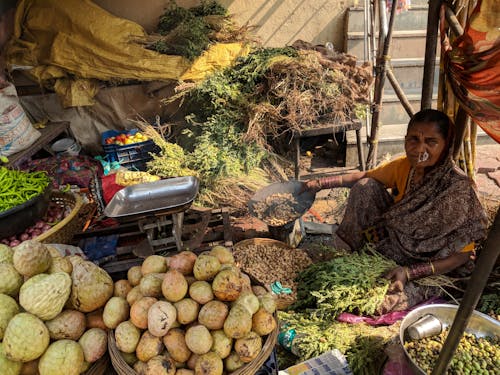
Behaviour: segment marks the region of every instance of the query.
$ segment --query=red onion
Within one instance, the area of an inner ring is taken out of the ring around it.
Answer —
[[[40,235],[43,232],[39,229],[34,229],[32,233],[32,238],[34,238]]]
[[[9,245],[10,241],[6,238],[5,238],[0,241],[2,244]]]
[[[19,240],[21,241],[25,241],[29,239],[30,239],[30,235],[27,233],[23,233],[19,236]]]
[[[38,220],[35,224],[34,228],[35,227],[37,229],[41,229],[45,223],[43,220]]]
[[[14,240],[10,241],[9,245],[10,247],[14,247],[20,244],[21,243],[20,241],[16,239],[17,240]]]
[[[31,234],[35,228],[34,227],[30,227],[26,229],[26,233]]]
[[[43,224],[45,225],[41,228],[42,232],[43,233],[51,229],[52,227],[48,224]]]
[[[13,241],[17,240],[17,238],[14,234],[14,236],[12,236],[8,238],[10,240],[8,241]]]

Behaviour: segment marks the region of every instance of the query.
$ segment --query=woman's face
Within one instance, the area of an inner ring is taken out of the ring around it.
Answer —
[[[432,122],[414,123],[408,130],[405,139],[405,148],[406,154],[411,165],[416,168],[421,168],[432,167],[439,161],[442,154],[445,150],[446,140],[439,131],[437,125]]]

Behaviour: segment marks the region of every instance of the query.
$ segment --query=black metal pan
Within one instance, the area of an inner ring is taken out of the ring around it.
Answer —
[[[300,217],[311,207],[314,202],[316,194],[310,191],[304,190],[304,182],[298,181],[282,182],[273,183],[257,191],[253,197],[249,200],[248,205],[249,211],[251,215],[256,217],[263,221],[270,226],[281,226],[292,222]],[[276,225],[275,214],[279,215],[280,210],[280,206],[266,206],[269,208],[262,210],[263,204],[266,204],[266,199],[275,194],[291,194],[292,198],[285,208],[293,207],[293,216],[288,210],[286,217],[288,221]]]

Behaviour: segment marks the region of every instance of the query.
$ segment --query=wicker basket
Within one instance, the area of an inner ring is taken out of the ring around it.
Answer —
[[[63,207],[72,206],[72,211],[66,217],[53,227],[51,229],[37,237],[36,240],[43,243],[50,243],[67,244],[71,243],[73,235],[81,229],[83,225],[82,220],[83,219],[79,214],[80,209],[82,208],[83,202],[80,195],[67,192],[53,191],[51,197],[51,201],[54,202]]]
[[[271,354],[277,342],[278,331],[278,327],[277,327],[268,335],[260,353],[254,360],[236,371],[231,373],[233,375],[253,375],[260,369]],[[110,330],[108,333],[108,350],[112,364],[116,372],[120,375],[138,375],[138,373],[131,367],[127,364],[121,355],[119,350],[116,345],[114,334],[114,330]]]
[[[266,238],[253,238],[240,241],[233,246],[233,250],[240,249],[253,245],[261,245],[274,246],[274,247],[286,249],[290,251],[297,251],[297,249],[293,248],[285,243],[277,240]],[[295,299],[290,297],[286,297],[276,296],[277,310],[284,310],[294,303]],[[258,278],[247,271],[242,269],[243,272],[247,273],[250,278],[255,282],[262,285],[263,281],[258,279]],[[268,291],[272,291],[269,285],[263,285]],[[280,267],[277,264],[276,267]]]

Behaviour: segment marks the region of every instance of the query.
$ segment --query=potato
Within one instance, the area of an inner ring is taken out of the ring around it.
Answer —
[[[197,280],[205,281],[213,279],[220,269],[221,265],[219,261],[216,257],[209,255],[201,255],[196,259],[193,270],[193,274]]]
[[[157,302],[157,299],[152,297],[143,297],[137,301],[131,306],[130,313],[130,321],[137,327],[141,329],[148,329],[148,313],[149,309],[153,304]]]
[[[217,330],[211,332],[213,340],[213,344],[211,350],[218,354],[221,359],[228,357],[231,351],[232,345],[232,339],[225,334],[223,330]]]
[[[195,375],[222,375],[223,371],[223,362],[221,358],[214,352],[208,352],[208,353],[201,355],[198,359],[195,366]]]
[[[126,297],[126,299],[130,306],[132,306],[135,302],[143,297],[144,297],[141,292],[139,286],[135,286],[129,291]]]
[[[169,269],[176,270],[184,275],[188,275],[192,273],[195,262],[197,258],[196,254],[190,251],[183,251],[171,257],[169,263]]]
[[[192,299],[200,304],[204,304],[214,299],[214,296],[211,285],[205,281],[196,281],[190,285],[189,290],[189,294]]]
[[[234,372],[246,364],[242,361],[237,353],[233,351],[224,361],[224,365],[225,369],[229,372]]]
[[[198,317],[198,322],[206,327],[211,330],[215,330],[222,329],[229,310],[226,304],[220,301],[215,300],[209,302],[203,306],[200,310]]]
[[[143,362],[147,362],[152,358],[159,355],[163,351],[164,347],[162,341],[162,339],[153,335],[149,331],[145,331],[142,335],[140,339],[135,352],[138,360]]]
[[[239,296],[242,290],[242,281],[239,275],[231,270],[226,269],[219,272],[215,277],[212,284],[212,289],[215,296],[218,300],[223,301],[232,301],[236,300]]]
[[[197,319],[200,308],[200,306],[197,302],[190,298],[185,298],[180,301],[173,303],[177,311],[177,319],[178,323],[185,325],[193,322]]]
[[[151,359],[147,362],[146,375],[174,375],[176,372],[176,367],[174,361],[170,358],[163,356],[156,356]]]
[[[188,347],[185,340],[185,333],[182,329],[178,328],[174,328],[169,330],[163,338],[163,342],[168,352],[173,359],[178,362],[184,362],[188,361],[192,354],[191,350]]]
[[[141,272],[143,276],[152,273],[164,273],[167,269],[167,265],[166,258],[162,256],[158,255],[151,255],[146,257],[143,262],[141,268]]]
[[[108,328],[113,329],[120,323],[129,319],[130,306],[124,297],[113,297],[109,299],[104,308],[103,315],[102,315],[104,323]]]
[[[103,308],[102,308],[86,314],[86,325],[87,329],[92,328],[100,328],[104,330],[108,329],[105,324],[103,318]]]
[[[255,359],[260,352],[262,348],[262,339],[258,334],[254,332],[250,332],[249,334],[242,338],[236,340],[234,346],[235,351],[237,352],[240,357],[241,361],[245,363],[248,363]]]
[[[212,346],[213,342],[212,336],[209,331],[205,326],[201,325],[197,325],[191,327],[187,329],[185,336],[186,345],[192,352],[200,355],[208,352]]]
[[[140,330],[130,321],[125,321],[118,325],[115,331],[115,335],[116,345],[119,350],[126,353],[131,353],[135,351],[141,336]]]
[[[252,317],[245,307],[238,305],[234,305],[231,309],[224,323],[224,331],[227,336],[233,338],[237,339],[245,336],[251,331],[252,323]]]
[[[188,284],[182,273],[176,270],[169,270],[165,275],[161,286],[161,290],[163,295],[167,301],[172,302],[178,302],[186,296],[188,289]]]
[[[140,281],[139,285],[141,294],[148,297],[153,297],[158,298],[162,297],[162,284],[165,273],[151,273],[144,276]]]
[[[270,334],[276,327],[277,323],[272,314],[263,308],[260,308],[252,317],[252,331],[256,332],[258,335],[263,336]]]
[[[114,283],[114,296],[123,297],[125,298],[132,288],[132,286],[128,280],[122,280],[119,280]]]
[[[48,328],[49,334],[51,339],[56,340],[65,339],[78,340],[84,332],[86,327],[86,318],[83,313],[75,310],[64,310],[53,319],[45,322],[46,327]]]
[[[141,279],[143,275],[142,276],[141,266],[133,266],[128,270],[127,274],[127,278],[132,287],[139,285]]]
[[[161,337],[165,335],[171,327],[176,320],[177,316],[177,312],[175,307],[169,302],[165,301],[157,301],[149,308],[148,313],[148,321],[147,325],[148,329],[154,336]]]

